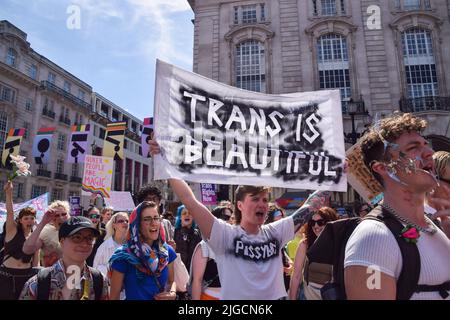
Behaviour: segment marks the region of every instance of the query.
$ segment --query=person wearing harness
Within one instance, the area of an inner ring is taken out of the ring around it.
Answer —
[[[17,219],[14,219],[13,204],[12,196],[13,186],[12,182],[8,181],[4,186],[4,190],[6,197],[6,204],[7,216],[4,228],[5,232],[4,247],[4,257],[0,267],[0,300],[17,300],[24,284],[28,279],[36,273],[37,269],[33,268],[39,266],[39,251],[32,254],[25,254],[22,249],[24,242],[30,235],[35,222],[36,212],[32,207],[25,208],[20,211]]]
[[[20,296],[20,300],[108,300],[108,284],[105,277],[97,270],[88,266],[85,261],[91,253],[96,239],[99,235],[99,232],[88,218],[80,216],[75,216],[64,222],[59,229],[58,235],[62,251],[62,258],[57,261],[54,265],[40,270],[38,274],[29,279],[24,286]]]
[[[364,219],[354,230],[345,246],[344,273],[346,294],[348,299],[382,299],[386,300],[401,299],[450,299],[450,239],[425,214],[424,206],[426,194],[438,185],[434,174],[433,151],[420,133],[426,128],[426,121],[408,114],[396,114],[380,121],[371,128],[361,140],[361,149],[364,162],[384,188],[384,198],[381,207],[385,222],[375,219]],[[407,281],[415,286],[406,297],[400,289],[404,267],[413,268],[417,271],[417,281]],[[387,225],[389,221],[396,223],[401,231],[393,233]],[[411,255],[404,255],[405,250],[400,250],[400,245],[404,246],[405,240]],[[417,257],[412,263],[408,258],[412,256]],[[380,211],[380,207],[373,209]]]

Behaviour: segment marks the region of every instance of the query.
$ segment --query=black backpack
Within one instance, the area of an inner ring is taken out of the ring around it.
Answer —
[[[378,206],[369,213],[366,217],[362,218],[356,217],[329,222],[324,229],[321,234],[307,252],[307,257],[310,262],[329,264],[333,266],[333,277],[332,281],[324,285],[321,291],[323,300],[342,300],[346,299],[344,279],[344,268],[345,250],[347,242],[354,230],[360,222],[366,219],[376,220],[382,222],[388,227],[395,237],[399,246],[402,257],[402,268],[397,283],[397,287],[396,300],[409,300],[411,297],[419,288],[418,283],[420,272],[420,255],[416,244],[405,241],[401,236],[401,231],[404,227],[390,212]]]
[[[49,300],[49,295],[51,283],[51,273],[52,267],[48,267],[40,270],[37,275],[37,300]],[[92,275],[93,280],[93,284],[95,295],[95,300],[100,300],[102,296],[103,286],[103,276],[99,270],[89,267]]]

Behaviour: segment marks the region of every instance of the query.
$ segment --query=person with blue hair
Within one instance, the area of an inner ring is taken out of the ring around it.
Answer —
[[[201,234],[195,223],[192,216],[189,212],[184,205],[178,206],[175,225],[174,240],[176,244],[176,252],[180,253],[181,259],[187,268],[190,266],[193,253],[197,245],[202,239]]]

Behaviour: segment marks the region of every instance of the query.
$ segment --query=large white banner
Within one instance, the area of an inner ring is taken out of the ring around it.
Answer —
[[[345,155],[340,96],[339,90],[309,92],[280,95],[270,95],[247,91],[232,87],[183,70],[158,60],[157,64],[154,112],[155,136],[162,149],[162,155],[155,158],[155,180],[171,178],[177,178],[200,183],[271,186],[276,187],[319,190],[347,191],[346,177],[343,171]]]
[[[22,203],[13,204],[14,216],[16,219],[21,209],[28,207],[33,207],[36,211],[36,219],[39,224],[48,206],[48,193],[43,194],[37,197]],[[0,202],[0,228],[6,220],[6,207],[5,203]]]

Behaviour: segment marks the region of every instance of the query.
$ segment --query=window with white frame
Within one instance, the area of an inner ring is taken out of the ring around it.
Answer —
[[[340,89],[343,112],[346,112],[346,105],[351,96],[351,88],[349,68],[349,63],[347,45],[346,39],[340,35],[336,34],[328,34],[318,38],[317,43],[318,66],[319,76],[319,81],[320,89]]]
[[[78,177],[79,168],[77,163],[73,163],[72,165],[71,172],[71,176],[74,177]]]
[[[431,33],[426,30],[418,28],[412,28],[402,33],[403,60],[405,68],[405,72],[407,88],[407,94],[409,98],[418,98],[438,95],[438,85],[435,61],[432,42]],[[421,111],[425,107],[424,104],[417,100],[416,111]]]
[[[63,190],[58,188],[53,188],[52,191],[51,197],[51,201],[61,200],[65,200],[63,198]]]
[[[407,10],[416,10],[420,9],[420,4],[421,0],[404,0],[404,9]]]
[[[9,48],[7,52],[6,60],[6,64],[10,65],[10,66],[14,67],[16,66],[17,58],[17,52],[13,48]]]
[[[54,73],[50,72],[49,71],[48,77],[48,81],[53,84],[55,84],[56,79],[56,75]]]
[[[29,76],[33,79],[36,80],[37,78],[37,66],[33,64],[30,67],[30,72]]]
[[[6,101],[7,101],[14,104],[15,100],[16,92],[11,88],[4,85],[3,84],[0,88],[1,88],[1,100]]]
[[[32,185],[32,189],[31,198],[35,198],[46,193],[47,191],[47,190],[46,186]]]
[[[65,173],[64,172],[64,160],[62,159],[57,159],[56,166],[56,173],[61,174]]]
[[[337,14],[336,5],[336,0],[321,0],[321,15],[326,16],[335,15]]]
[[[257,21],[257,6],[255,5],[244,5],[246,6],[242,6],[242,23],[256,23]]]
[[[4,112],[0,111],[0,152],[2,152],[4,148],[4,144],[6,140],[7,135],[8,121],[8,116],[6,112]]]
[[[23,198],[24,196],[24,185],[23,183],[19,183],[14,185],[14,197],[17,198]]]
[[[264,44],[255,40],[248,40],[237,45],[236,50],[235,70],[236,78],[236,86],[240,88],[252,91],[262,92],[266,92],[265,53]]]
[[[64,89],[65,91],[70,93],[71,89],[71,85],[68,81],[64,81]]]
[[[32,111],[33,109],[33,99],[29,98],[26,101],[25,105],[25,109],[28,111]]]
[[[78,98],[84,101],[85,96],[85,92],[80,89],[78,91]]]
[[[60,133],[58,134],[57,149],[62,151],[66,150],[65,149],[66,136],[64,134]]]

